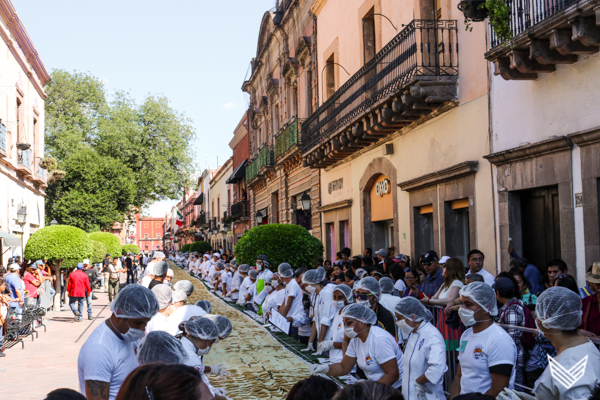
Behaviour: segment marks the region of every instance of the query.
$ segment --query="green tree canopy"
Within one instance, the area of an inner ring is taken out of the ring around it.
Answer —
[[[126,244],[122,246],[122,253],[125,254],[129,253],[130,252],[133,254],[139,254],[140,250],[138,246],[134,244]]]
[[[235,253],[238,264],[247,264],[254,265],[259,255],[263,254],[268,256],[271,267],[271,269],[276,270],[279,264],[285,262],[289,263],[293,268],[304,267],[311,268],[316,261],[316,258],[323,255],[324,250],[323,245],[318,239],[314,237],[303,227],[297,225],[285,224],[269,224],[256,227],[245,233],[239,240],[235,248]]]
[[[92,240],[92,249],[93,249],[91,258],[90,259],[91,263],[101,263],[105,257],[105,256],[107,252],[106,246],[101,242],[94,240]]]
[[[103,243],[106,247],[106,253],[110,253],[112,257],[121,255],[122,247],[119,238],[111,233],[107,232],[94,232],[89,234],[90,239]]]
[[[211,245],[207,242],[203,241],[197,241],[193,243],[192,243],[188,251],[197,252],[200,254],[202,254],[212,249]]]
[[[193,244],[186,244],[182,246],[181,251],[184,252],[189,252],[192,245]]]

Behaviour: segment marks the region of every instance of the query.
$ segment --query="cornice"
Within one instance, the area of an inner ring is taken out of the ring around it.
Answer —
[[[318,207],[317,210],[319,212],[326,212],[348,207],[352,206],[353,200],[351,199],[347,199],[349,200],[343,200],[338,202],[325,205]]]
[[[588,130],[584,131],[575,133],[568,135],[568,136],[573,142],[579,146],[585,146],[598,143],[600,142],[600,129],[598,128]]]
[[[553,138],[539,142],[491,154],[484,156],[490,163],[497,165],[520,161],[531,158],[539,157],[543,155],[549,154],[571,149],[573,146],[573,141],[568,136],[558,136],[560,137]]]
[[[478,170],[478,161],[467,161],[442,170],[423,175],[417,178],[399,183],[398,186],[405,191],[412,191],[422,189],[426,187],[441,183],[449,180],[456,179],[463,176],[474,173]]]
[[[318,17],[318,16],[327,3],[329,1],[327,0],[315,0],[314,4],[312,5],[310,10],[312,14]]]

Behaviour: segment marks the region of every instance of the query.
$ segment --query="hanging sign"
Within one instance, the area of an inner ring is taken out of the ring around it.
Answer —
[[[384,179],[376,184],[376,192],[377,196],[382,197],[386,194],[390,194],[391,185],[390,181],[388,179]]]

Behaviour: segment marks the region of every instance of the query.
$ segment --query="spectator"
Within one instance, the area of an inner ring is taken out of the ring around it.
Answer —
[[[579,333],[588,336],[600,336],[600,262],[597,262],[592,265],[592,270],[586,274],[586,280],[589,284],[590,288],[595,294],[588,296],[582,300],[582,322]]]
[[[457,258],[449,258],[446,262],[446,267],[443,272],[443,283],[439,289],[431,299],[421,299],[422,304],[431,305],[445,306],[450,302],[458,298],[460,289],[465,286],[465,268],[461,260]]]
[[[405,274],[405,281],[407,288],[404,292],[403,297],[411,296],[420,299],[424,297],[421,291],[422,287],[419,273],[416,268],[410,268]]]
[[[386,259],[388,254],[386,250],[382,248],[375,253],[376,259],[376,263],[379,264],[383,264],[384,260]]]
[[[580,290],[580,294],[582,299],[588,296],[595,294],[597,291],[594,290],[590,284],[590,282],[586,280],[586,286],[583,287],[578,290]],[[592,265],[588,268],[587,273],[588,273],[592,272],[594,265]]]
[[[439,260],[436,251],[431,251],[426,253],[423,259],[423,266],[427,275],[424,280],[422,290],[427,297],[431,297],[436,294],[436,293],[444,283],[444,279],[443,272],[439,265]]]
[[[379,281],[384,274],[384,271],[378,268],[376,268],[372,270],[370,276],[378,280]]]
[[[0,353],[0,357],[5,357],[5,353],[1,351],[2,347],[3,349],[4,333],[3,328],[6,323],[6,320],[10,306],[11,300],[15,300],[9,295],[5,295],[4,293],[6,290],[6,283],[4,278],[0,278]]]
[[[560,275],[565,275],[568,273],[568,269],[567,265],[563,260],[559,259],[553,259],[548,263],[547,267],[547,272],[549,279],[549,287],[555,286],[554,283],[555,279]]]
[[[347,247],[345,247],[341,250],[342,262],[347,263],[345,262],[350,262],[350,260],[351,250]]]
[[[43,400],[86,400],[85,396],[72,389],[64,388],[62,389],[57,389],[47,394],[46,398]]]
[[[467,285],[473,282],[484,282],[484,279],[482,275],[476,274],[467,274],[465,277],[465,285]]]
[[[129,253],[125,256],[124,263],[127,275],[126,280],[126,284],[133,283],[134,283],[133,263],[132,258],[131,259],[132,255],[133,254]],[[130,282],[130,278],[131,278],[131,282]]]
[[[514,250],[511,240],[508,250],[508,252],[511,257],[510,267],[517,267],[523,272],[529,283],[528,288],[533,294],[537,294],[541,293],[544,289],[542,279],[542,275],[537,267],[530,263],[524,258],[520,258],[518,254]]]
[[[67,290],[69,297],[69,305],[74,315],[75,322],[80,322],[82,319],[84,299],[86,296],[86,292],[91,294],[91,288],[88,277],[82,270],[83,268],[83,263],[78,263],[76,270],[71,273],[68,279]],[[89,321],[93,318],[90,312],[88,316]],[[87,311],[91,312],[91,306]],[[74,303],[78,304],[77,309]]]
[[[107,293],[108,292],[108,288],[110,276],[110,272],[108,267],[111,263],[110,255],[108,252],[102,262],[102,267],[101,271],[103,275],[104,279],[104,289]]]
[[[397,339],[397,328],[393,314],[380,303],[382,292],[378,281],[372,277],[366,277],[357,282],[357,283],[354,295],[356,303],[361,304],[369,308],[375,312],[377,319],[376,325],[384,329]]]
[[[406,255],[402,254],[399,254],[392,260],[396,263],[405,271],[409,268],[409,257]]]
[[[389,245],[387,249],[387,251],[388,253],[386,258],[392,260],[394,258],[395,250],[395,246],[391,245]]]
[[[561,274],[554,279],[554,285],[552,286],[558,286],[565,287],[573,291],[579,295],[579,289],[575,280],[575,278],[570,275],[562,274]]]
[[[509,272],[517,283],[517,287],[518,295],[525,305],[535,305],[537,301],[537,295],[530,293],[528,288],[529,286],[528,281],[523,272],[520,268],[513,267]]]
[[[469,252],[467,257],[468,263],[470,269],[468,273],[471,274],[478,274],[484,276],[484,282],[491,287],[495,282],[495,277],[484,269],[484,255],[480,250],[474,249]]]
[[[108,265],[107,269],[109,273],[108,285],[108,289],[109,301],[113,302],[111,301],[118,295],[119,291],[119,273],[123,271],[123,268],[118,267],[118,257],[114,257],[111,264]]]
[[[366,258],[373,258],[372,255],[372,249],[370,248],[365,248],[363,252],[363,256]]]
[[[337,384],[333,381],[317,375],[313,375],[306,379],[299,381],[291,388],[286,397],[286,400],[303,400],[307,399],[316,400],[331,400],[332,398],[338,390]]]
[[[168,271],[168,266],[167,262],[163,261],[159,261],[154,264],[154,278],[148,285],[148,287],[151,291],[154,286],[155,286],[164,282]]]
[[[407,288],[406,284],[404,280],[405,276],[405,272],[404,267],[399,264],[394,264],[390,270],[390,274],[394,282],[394,289],[391,295],[395,296],[402,297],[404,293]]]
[[[26,269],[23,279],[25,285],[25,289],[28,293],[27,298],[38,300],[38,289],[41,283],[34,275],[37,271],[38,267],[38,263],[31,263]]]
[[[347,385],[334,396],[332,400],[404,400],[401,392],[388,385],[382,383],[370,381],[361,381],[351,385]]]

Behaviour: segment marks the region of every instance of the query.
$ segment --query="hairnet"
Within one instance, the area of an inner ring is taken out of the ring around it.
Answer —
[[[498,313],[496,294],[493,288],[484,282],[473,282],[460,289],[459,295],[467,297],[479,304],[482,308],[492,316],[496,316]]]
[[[259,271],[254,269],[249,271],[249,277],[252,279],[256,279],[258,277],[259,273]]]
[[[417,299],[413,297],[407,296],[408,297],[401,298],[396,305],[394,310],[396,313],[401,315],[413,322],[427,321],[431,321],[433,318],[432,313]]]
[[[124,289],[120,291],[115,299],[111,304],[110,307],[115,316],[119,318],[132,319],[140,319],[151,318],[159,311],[159,305],[155,295],[154,295],[150,289],[140,285],[127,285]]]
[[[352,290],[348,285],[342,284],[338,284],[340,285],[336,285],[332,293],[336,291],[339,291],[343,293],[349,303],[353,302]]]
[[[175,290],[172,295],[172,302],[174,303],[183,301],[187,301],[188,297],[186,293],[184,291],[180,290]]]
[[[358,281],[355,289],[358,290],[358,289],[367,290],[373,294],[379,299],[381,296],[381,288],[379,282],[376,278],[372,277],[366,277]]]
[[[224,268],[224,263],[220,262],[217,262],[215,266],[216,269],[219,270],[223,270]]]
[[[189,296],[193,293],[194,289],[193,283],[187,280],[182,280],[177,282],[176,282],[174,286],[172,287],[176,290],[180,290],[186,293],[187,296]]]
[[[172,277],[174,276],[174,272],[173,270],[169,268],[167,271],[167,276],[171,276]]]
[[[233,258],[230,262],[231,266],[233,266],[237,268],[237,258]]]
[[[368,274],[366,270],[362,268],[359,268],[356,272],[356,276],[358,276],[360,280]]]
[[[231,321],[227,318],[223,316],[217,315],[209,314],[204,317],[210,319],[216,324],[219,331],[219,336],[221,339],[225,339],[231,334],[232,330],[232,325]]]
[[[141,365],[156,362],[161,362],[169,364],[183,364],[187,361],[188,356],[182,345],[181,341],[164,331],[152,331],[143,338],[138,347],[137,354],[137,360]]]
[[[238,271],[244,273],[248,273],[250,268],[251,267],[247,264],[242,264],[238,267]]]
[[[211,303],[207,300],[201,300],[197,302],[196,301],[195,305],[203,309],[207,314],[211,312],[212,307]]]
[[[264,277],[264,279],[266,284],[268,284],[272,281],[273,275],[274,274],[269,274]]]
[[[535,312],[536,316],[541,322],[544,327],[549,329],[570,330],[576,329],[581,325],[582,307],[582,302],[580,296],[568,288],[558,286],[556,287],[551,287],[544,291],[538,298],[536,305]]]
[[[162,276],[166,274],[168,270],[168,266],[167,262],[163,261],[159,261],[154,264],[154,275],[157,276]]]
[[[323,267],[319,267],[319,268],[307,271],[303,276],[302,278],[302,282],[306,284],[317,284],[322,282],[325,278],[326,273],[324,268]]]
[[[169,306],[171,302],[172,298],[172,291],[170,287],[164,284],[158,284],[151,289],[152,292],[156,297],[159,307],[159,311]]]
[[[368,324],[373,325],[377,323],[377,315],[372,309],[365,306],[361,304],[354,303],[347,306],[342,310],[341,317],[344,318],[351,318],[364,323]]]
[[[383,293],[392,293],[394,289],[394,283],[392,279],[388,277],[382,277],[379,281],[380,288]]]
[[[283,263],[278,266],[278,271],[279,275],[283,278],[291,278],[293,275],[293,270],[290,264],[288,263]]]
[[[219,335],[219,331],[217,326],[212,320],[205,318],[199,318],[192,320],[188,321],[185,325],[185,332],[191,336],[206,340],[216,340]]]

